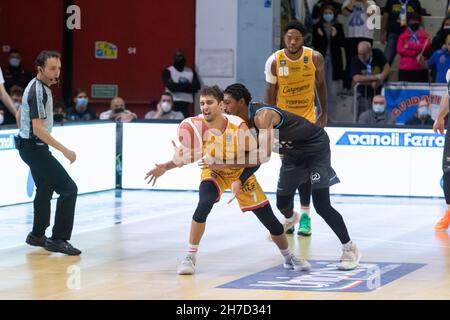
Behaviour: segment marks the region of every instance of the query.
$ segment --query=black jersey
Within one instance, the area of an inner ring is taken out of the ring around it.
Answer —
[[[248,109],[250,124],[250,128],[254,128],[258,133],[258,127],[257,129],[254,123],[254,118],[257,113],[262,110],[267,109],[277,112],[280,116],[280,123],[273,129],[278,129],[278,131],[275,135],[275,141],[279,150],[280,154],[300,152],[303,154],[311,154],[329,149],[329,139],[324,129],[310,122],[305,118],[283,110],[277,107],[257,102],[251,102]]]

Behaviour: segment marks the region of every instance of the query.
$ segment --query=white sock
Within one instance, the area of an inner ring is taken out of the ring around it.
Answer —
[[[301,214],[305,214],[309,216],[310,214],[310,207],[305,207],[301,206]]]
[[[292,215],[292,216],[288,218],[286,218],[286,222],[288,222],[289,223],[294,221],[296,216],[294,211]]]
[[[351,240],[347,243],[345,244],[343,244],[343,248],[346,249],[350,249],[351,248],[353,244]]]
[[[188,245],[188,254],[191,258],[195,258],[198,250],[199,245],[195,245],[190,243]]]
[[[280,251],[284,258],[287,263],[289,261],[291,257],[291,253],[289,248],[285,249],[280,249]]]

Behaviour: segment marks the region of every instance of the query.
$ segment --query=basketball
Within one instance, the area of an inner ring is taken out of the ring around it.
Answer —
[[[192,117],[194,118],[189,118],[182,121],[178,127],[178,139],[181,144],[185,147],[191,149],[196,149],[202,147],[202,143],[204,135],[207,129],[206,125],[204,124],[202,120],[196,117]]]

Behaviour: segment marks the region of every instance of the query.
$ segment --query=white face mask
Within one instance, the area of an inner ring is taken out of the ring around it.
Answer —
[[[164,113],[167,113],[171,111],[172,107],[172,105],[168,102],[164,101],[166,102],[162,102],[161,104],[161,108]]]
[[[375,102],[372,106],[373,110],[375,113],[380,114],[384,112],[385,110],[385,105],[383,104],[376,104]]]
[[[428,108],[425,106],[421,106],[423,107],[418,107],[418,113],[419,117],[424,117],[428,116]]]
[[[0,112],[0,125],[3,123],[4,119],[3,113],[2,115]]]

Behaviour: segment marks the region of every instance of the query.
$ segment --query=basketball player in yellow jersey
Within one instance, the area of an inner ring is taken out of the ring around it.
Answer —
[[[321,53],[310,48],[303,46],[306,29],[299,21],[293,20],[286,25],[285,29],[284,38],[285,48],[276,52],[269,57],[265,66],[265,72],[267,85],[266,96],[266,102],[270,105],[275,105],[283,110],[293,113],[306,119],[322,127],[326,126],[327,120],[327,93],[325,80],[324,61],[323,57]],[[301,210],[300,215],[295,213],[291,220],[296,222],[300,219],[298,230],[298,235],[311,236],[310,204],[311,194],[311,183],[309,181],[300,185],[298,189],[300,197]],[[320,105],[317,111],[314,104],[315,100],[315,87],[317,88],[318,98]],[[294,233],[294,226],[287,231],[289,233]]]
[[[174,159],[164,164],[159,164],[147,173],[148,183],[153,182],[167,171],[181,165],[191,163],[204,158],[208,158],[207,164],[216,159],[220,161],[217,166],[205,167],[202,170],[199,192],[199,201],[192,220],[187,255],[178,268],[177,272],[181,275],[191,275],[195,273],[196,255],[200,241],[205,230],[206,220],[215,202],[219,201],[220,197],[226,189],[231,189],[235,194],[242,211],[252,211],[269,231],[274,242],[279,249],[285,260],[284,267],[290,269],[306,271],[311,270],[308,261],[297,259],[290,251],[283,226],[274,215],[269,202],[257,181],[254,174],[258,167],[238,168],[223,164],[223,160],[230,159],[236,160],[241,152],[249,151],[252,144],[256,149],[256,144],[249,141],[252,135],[248,134],[248,128],[244,120],[236,116],[223,114],[223,92],[217,87],[203,87],[200,92],[200,104],[202,115],[184,120],[187,121],[194,120],[198,122],[200,117],[207,129],[202,138],[202,145],[196,150],[189,150],[182,147],[175,147]]]

